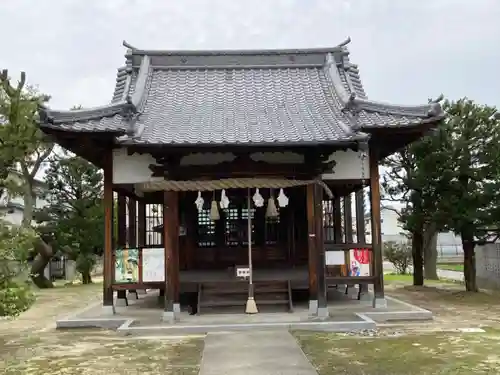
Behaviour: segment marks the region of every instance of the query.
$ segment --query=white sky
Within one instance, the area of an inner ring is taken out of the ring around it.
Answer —
[[[425,103],[429,97],[437,97],[441,92],[453,100],[466,95],[479,102],[498,106],[500,102],[500,71],[497,67],[500,61],[500,0],[246,0],[1,0],[0,5],[0,23],[2,27],[2,49],[0,55],[0,68],[9,68],[13,77],[21,70],[26,70],[29,83],[38,85],[43,92],[52,95],[51,107],[65,109],[75,105],[91,106],[109,103],[113,91],[116,69],[123,64],[125,49],[121,44],[123,39],[140,48],[182,49],[273,48],[332,46],[351,36],[351,60],[359,65],[368,95],[373,99],[409,104]]]

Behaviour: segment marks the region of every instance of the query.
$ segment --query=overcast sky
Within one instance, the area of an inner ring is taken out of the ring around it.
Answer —
[[[466,95],[482,103],[500,106],[500,0],[217,0],[0,0],[0,23],[2,30],[0,68],[8,68],[15,77],[20,70],[26,71],[29,83],[38,85],[43,92],[52,95],[51,107],[65,109],[78,104],[89,106],[106,104],[112,96],[117,68],[123,64],[125,48],[121,45],[123,38],[138,48],[159,49],[216,49],[281,48],[333,46],[351,36],[351,60],[359,65],[368,96],[373,99],[409,104],[425,103],[429,97],[436,97],[441,93],[453,99]]]

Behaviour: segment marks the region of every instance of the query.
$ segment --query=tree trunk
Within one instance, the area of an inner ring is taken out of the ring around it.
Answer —
[[[85,271],[81,273],[82,275],[82,284],[91,284],[92,282],[91,274],[90,271]]]
[[[435,229],[435,225],[431,224],[425,226],[424,233],[424,240],[423,251],[424,263],[425,279],[434,280],[438,280],[437,267],[437,259],[438,255],[437,250],[437,240],[438,234]]]
[[[26,228],[30,228],[32,223],[34,210],[35,200],[33,193],[33,190],[30,183],[26,183],[27,185],[25,193],[23,195],[24,210],[23,213],[22,226]]]
[[[413,285],[418,286],[424,286],[423,261],[423,236],[421,232],[413,232],[412,235],[412,248],[413,270]]]
[[[464,277],[465,281],[466,291],[474,292],[478,292],[479,290],[476,279],[476,271],[475,248],[475,244],[472,239],[469,239],[462,237],[462,243],[464,254]]]
[[[53,255],[52,247],[45,242],[41,238],[37,238],[34,243],[34,248],[37,254],[32,264],[31,271],[31,277],[34,284],[41,289],[46,288],[52,288],[53,286],[52,282],[44,276],[44,270],[51,259]]]

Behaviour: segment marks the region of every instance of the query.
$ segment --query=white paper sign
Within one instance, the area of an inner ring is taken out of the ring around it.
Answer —
[[[243,278],[248,278],[250,275],[250,271],[248,267],[237,267],[236,270],[236,277]]]
[[[165,269],[164,248],[144,248],[142,251],[142,282],[161,282],[165,281]]]
[[[327,266],[338,265],[344,265],[345,263],[345,255],[344,251],[326,251],[325,254],[325,263]]]

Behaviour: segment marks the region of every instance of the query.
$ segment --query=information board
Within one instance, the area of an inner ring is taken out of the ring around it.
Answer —
[[[144,248],[142,251],[142,282],[165,282],[165,267],[164,248]]]
[[[327,266],[340,265],[344,265],[345,263],[345,252],[343,251],[326,251],[325,254],[325,263]]]

